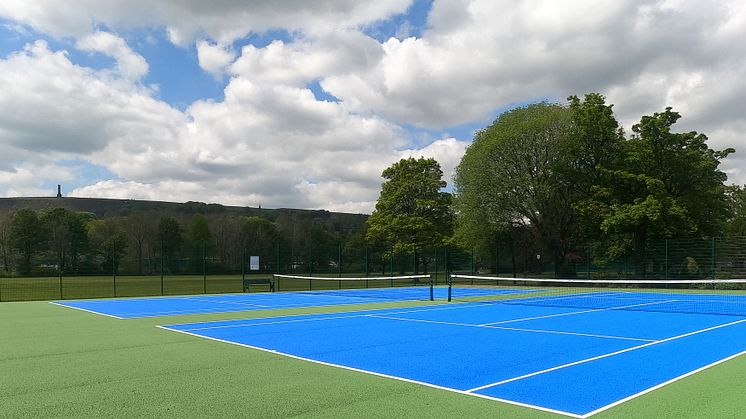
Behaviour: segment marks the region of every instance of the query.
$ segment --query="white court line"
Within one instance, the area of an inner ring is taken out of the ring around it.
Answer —
[[[200,327],[185,329],[190,331],[201,330],[235,328],[290,323],[296,323],[343,319],[344,318],[369,317],[374,314],[370,311],[382,311],[388,309],[368,310],[354,311],[347,312],[332,316],[285,320],[274,320],[266,322],[256,323],[251,323],[229,324],[217,326]],[[395,315],[429,311],[448,310],[463,308],[463,306],[458,307],[446,306],[423,306],[424,308],[418,310],[416,309],[402,311],[388,312],[382,314]],[[279,319],[288,317],[305,316],[326,316],[322,313],[314,313],[310,314],[304,314],[293,316],[288,316],[276,317]],[[242,322],[247,320],[227,320],[227,322]],[[205,322],[191,323],[195,325],[205,324]],[[261,320],[261,318],[255,319],[246,319],[249,320]],[[177,325],[188,325],[188,323]],[[350,315],[343,315],[348,312]]]
[[[356,368],[307,358],[278,351],[222,339],[210,337],[184,331],[169,328],[165,326],[155,326],[161,329],[228,344],[244,347],[313,363],[321,365],[335,367],[347,370],[366,374],[424,386],[436,389],[448,391],[456,393],[505,403],[516,406],[528,408],[575,418],[582,419],[583,416],[572,413],[524,403],[473,393],[469,393],[465,391],[429,383],[386,374]]]
[[[222,300],[218,301],[201,297],[183,297],[184,300],[196,301],[221,304],[233,304],[243,306],[247,306],[265,308],[270,308],[267,306],[258,304],[254,304],[247,302],[239,302],[227,300]]]
[[[479,326],[489,326],[498,324],[502,324],[540,319],[557,317],[575,315],[596,312],[614,310],[620,310],[635,307],[666,303],[671,302],[675,302],[678,300],[666,300],[664,301],[631,305],[599,309],[593,309],[573,312],[539,316],[522,318],[489,323],[482,324]]]
[[[736,321],[707,328],[691,332],[660,340],[653,341],[645,344],[593,357],[557,366],[543,370],[515,377],[497,382],[466,390],[468,392],[474,392],[524,379],[558,370],[577,365],[582,364],[601,359],[644,348],[702,333],[730,326],[741,323],[746,322],[746,318]]]
[[[91,310],[64,304],[64,303],[55,302],[53,301],[48,302],[51,304],[57,305],[61,307],[70,308],[82,311],[99,315],[108,317],[122,320],[125,318],[104,313],[98,312]]]
[[[643,395],[690,376],[715,366],[731,360],[740,356],[746,354],[746,350],[707,365],[674,378],[665,382],[652,387],[602,407],[586,414],[581,417],[586,418],[606,410]]]
[[[385,311],[380,314],[393,315],[397,315],[424,312],[433,311],[437,311],[467,309],[493,307],[493,303],[470,302],[472,303],[461,303],[457,305],[430,305],[404,310],[390,312],[385,310],[397,310],[396,308],[384,309],[349,311],[350,315],[346,316],[319,317],[289,320],[281,320],[258,323],[250,323],[230,324],[226,325],[192,328],[185,330],[202,330],[247,327],[258,325],[267,325],[285,323],[331,320],[343,318],[360,317],[369,316],[377,313],[370,313]],[[307,316],[324,316],[326,313],[310,313],[312,314],[286,315],[275,318],[279,319],[288,317]],[[207,323],[205,322],[198,322],[194,323],[180,323],[177,325],[186,325],[190,324],[199,325]],[[241,322],[246,320],[226,320],[228,322]],[[246,319],[249,320],[258,320],[262,318]]]
[[[400,318],[372,314],[371,314],[366,317],[371,317],[401,321],[427,323],[437,324],[480,328],[535,333],[555,334],[588,337],[619,340],[626,340],[650,342],[654,342],[654,340],[640,338],[636,338],[608,335],[586,334],[582,333],[535,329],[516,328],[496,326],[487,326],[465,323],[448,322],[428,320]]]

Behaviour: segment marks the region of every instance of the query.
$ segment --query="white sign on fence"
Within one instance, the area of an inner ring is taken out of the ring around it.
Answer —
[[[258,270],[260,269],[259,260],[259,256],[250,256],[250,270],[255,271],[253,270]]]

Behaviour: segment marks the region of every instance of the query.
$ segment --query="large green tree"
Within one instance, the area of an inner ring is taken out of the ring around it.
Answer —
[[[125,224],[125,229],[132,245],[128,246],[136,252],[137,266],[137,274],[143,274],[144,268],[144,256],[148,251],[152,255],[155,249],[153,249],[156,238],[157,224],[155,220],[155,214],[143,212],[133,212],[127,216]]]
[[[746,187],[739,185],[733,185],[728,187],[727,192],[728,200],[730,208],[729,217],[726,227],[726,231],[729,236],[746,236]]]
[[[48,233],[49,247],[55,256],[60,270],[67,272],[77,272],[82,257],[88,250],[89,243],[86,225],[89,221],[93,219],[93,215],[89,213],[78,213],[62,208],[52,208],[41,213],[40,220],[43,222]]]
[[[121,260],[127,248],[127,235],[120,219],[108,218],[101,220],[94,220],[89,223],[88,228],[90,240],[93,245],[94,253],[98,257],[101,262],[101,268],[106,272],[116,271]]]
[[[190,268],[192,272],[196,272],[204,268],[204,264],[208,250],[208,246],[211,240],[211,234],[208,222],[204,215],[199,213],[192,216],[192,218],[189,230],[188,241],[191,252],[191,256],[189,261]]]
[[[166,265],[172,273],[176,271],[177,267],[177,258],[182,248],[184,241],[181,227],[176,219],[172,217],[166,216],[161,218],[158,227],[158,239],[160,247],[160,251],[161,257]]]
[[[671,128],[682,116],[668,107],[664,112],[642,117],[640,123],[634,126],[631,138],[623,142],[618,163],[605,170],[605,181],[596,187],[594,197],[586,201],[581,212],[594,218],[599,226],[599,241],[618,256],[631,252],[637,275],[645,275],[645,250],[650,239],[668,237],[696,237],[722,235],[729,208],[724,182],[728,176],[718,168],[721,160],[734,151],[733,149],[713,150],[707,146],[705,135],[695,132],[674,133]]]
[[[451,204],[451,195],[443,190],[446,185],[442,178],[443,173],[437,161],[431,158],[404,158],[383,171],[384,182],[374,211],[369,218],[366,238],[372,242],[385,244],[391,248],[394,253],[412,254],[425,248],[445,244],[452,235],[454,216]]]
[[[12,249],[10,235],[11,218],[6,214],[0,214],[0,263],[2,263],[2,269],[6,274],[10,272]]]
[[[11,223],[10,234],[10,240],[12,245],[20,257],[19,270],[22,274],[30,275],[34,257],[47,248],[47,230],[36,212],[30,209],[20,209],[14,213]]]
[[[538,246],[537,251],[548,253],[558,274],[573,268],[565,262],[572,247],[571,239],[576,220],[574,208],[575,188],[562,168],[569,162],[566,152],[573,133],[572,114],[567,108],[557,104],[539,103],[506,112],[500,115],[493,124],[477,133],[457,169],[455,178],[458,236],[465,242],[473,246],[488,243],[493,238],[512,233],[516,227],[531,234]]]

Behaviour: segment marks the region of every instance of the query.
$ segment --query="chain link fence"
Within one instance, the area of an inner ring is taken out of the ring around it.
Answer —
[[[9,271],[0,276],[0,301],[15,301],[231,293],[243,292],[243,280],[249,278],[269,278],[273,273],[336,277],[362,277],[431,274],[436,284],[445,284],[448,272],[519,277],[551,278],[557,276],[555,262],[529,248],[517,246],[497,246],[493,249],[472,249],[453,246],[423,249],[411,254],[396,254],[390,249],[359,244],[295,247],[276,244],[253,248],[230,248],[219,251],[203,246],[178,257],[161,254],[158,249],[148,249],[138,257],[119,257],[104,254],[92,259],[61,263],[66,258],[49,256],[35,259],[26,276]],[[595,260],[582,252],[568,256],[573,268],[571,277],[594,279],[721,279],[746,277],[746,237],[658,240],[649,242],[641,259],[630,257],[618,260]]]

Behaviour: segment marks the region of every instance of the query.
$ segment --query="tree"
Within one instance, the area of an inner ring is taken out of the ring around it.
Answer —
[[[730,210],[729,209],[730,217],[727,223],[726,229],[728,236],[746,236],[746,187],[738,185],[733,185],[728,188],[727,193]]]
[[[203,260],[206,256],[207,248],[211,238],[210,230],[207,219],[200,213],[193,215],[189,232],[189,245],[190,243],[192,257],[190,259],[190,266],[192,271],[195,272],[202,267]]]
[[[549,253],[557,275],[572,274],[572,266],[566,262],[572,246],[571,240],[576,221],[573,203],[576,197],[576,190],[564,167],[569,161],[566,151],[574,133],[571,111],[559,104],[538,103],[506,112],[499,116],[492,125],[478,132],[457,168],[455,178],[458,237],[474,246],[484,246],[493,237],[504,235],[512,236],[515,227],[531,234],[539,247],[538,251]]]
[[[177,263],[177,256],[182,247],[183,243],[182,230],[177,220],[171,217],[162,217],[158,227],[158,239],[161,250],[161,256],[171,272],[176,271]]]
[[[447,184],[442,179],[443,173],[437,161],[431,158],[408,158],[399,161],[383,171],[384,182],[375,209],[369,218],[366,238],[372,242],[383,243],[391,247],[394,253],[412,254],[427,247],[443,245],[452,236],[454,215],[451,206],[451,194],[441,191]]]
[[[274,251],[279,239],[279,233],[276,226],[271,222],[264,218],[256,216],[251,216],[242,218],[241,230],[240,232],[243,249],[249,255],[260,256],[260,263],[266,264],[266,260],[273,260]]]
[[[578,214],[578,228],[576,241],[581,242],[587,257],[593,256],[603,259],[610,254],[618,254],[619,244],[607,240],[606,233],[600,230],[603,214],[598,208],[597,202],[598,194],[610,186],[611,181],[609,172],[622,166],[623,160],[624,133],[613,113],[613,105],[607,105],[603,96],[597,93],[589,93],[581,100],[576,96],[569,96],[568,101],[573,123],[572,140],[567,142],[562,154],[566,160],[562,165],[563,173],[576,191],[576,197],[572,205]]]
[[[10,234],[11,219],[5,213],[0,216],[0,263],[2,263],[2,269],[6,274],[10,272],[10,260],[12,253]]]
[[[154,219],[154,215],[143,212],[134,212],[127,217],[125,225],[126,232],[137,254],[137,273],[143,275],[143,265],[144,253],[148,250],[153,251],[152,247],[152,243],[155,239],[157,227]]]
[[[47,247],[47,230],[35,211],[28,209],[20,209],[14,213],[11,223],[10,234],[10,240],[14,249],[16,249],[21,258],[19,266],[19,271],[23,274],[27,275],[31,273],[32,263],[35,256]]]
[[[675,133],[671,129],[681,116],[667,107],[664,112],[642,117],[640,123],[633,127],[634,136],[623,142],[621,161],[618,166],[606,171],[608,182],[597,188],[594,199],[588,202],[589,207],[585,212],[593,212],[605,240],[617,243],[617,247],[609,246],[620,254],[631,248],[636,275],[645,276],[645,251],[648,241],[653,238],[714,236],[722,233],[729,207],[724,182],[727,178],[726,174],[718,169],[721,160],[735,150],[729,148],[719,151],[711,149],[706,145],[707,137],[697,132]]]
[[[93,216],[87,213],[78,213],[67,210],[63,208],[52,208],[41,213],[40,220],[44,225],[47,231],[49,243],[48,246],[54,253],[60,270],[65,271],[73,272],[77,271],[81,255],[84,254],[88,246],[88,237],[86,228],[86,224]]]
[[[109,218],[102,220],[94,220],[89,223],[89,234],[91,243],[94,245],[95,252],[102,260],[101,267],[106,272],[111,272],[116,270],[127,248],[127,236],[124,228],[121,224],[120,220]]]

